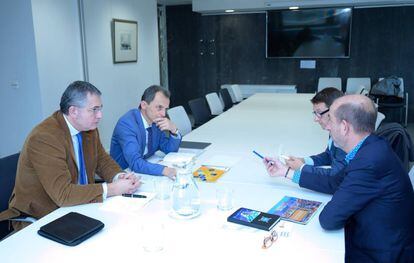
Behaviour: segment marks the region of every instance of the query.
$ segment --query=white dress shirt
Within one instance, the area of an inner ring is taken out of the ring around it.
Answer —
[[[65,114],[63,114],[65,120],[67,124],[71,135],[74,151],[76,161],[78,168],[78,174],[80,174],[80,167],[79,162],[80,164],[79,155],[79,146],[77,137],[76,135],[81,132],[79,131],[71,125],[71,124],[68,120]],[[103,199],[104,201],[107,197],[107,184],[105,181],[102,185],[103,189]]]

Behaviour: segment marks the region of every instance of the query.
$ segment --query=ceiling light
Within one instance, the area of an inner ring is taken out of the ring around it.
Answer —
[[[226,13],[231,13],[235,11],[236,10],[230,9],[225,10]]]
[[[292,6],[288,8],[291,10],[296,10],[300,8],[297,6]]]

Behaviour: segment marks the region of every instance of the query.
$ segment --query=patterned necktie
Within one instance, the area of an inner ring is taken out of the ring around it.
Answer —
[[[77,133],[76,136],[78,140],[78,145],[79,167],[79,173],[78,184],[83,185],[89,184],[88,183],[88,181],[86,173],[84,158],[83,152],[82,139],[82,135],[81,133]]]
[[[143,157],[146,158],[147,158],[151,156],[153,147],[152,142],[152,126],[151,126],[146,129],[148,133],[147,148],[147,154]]]

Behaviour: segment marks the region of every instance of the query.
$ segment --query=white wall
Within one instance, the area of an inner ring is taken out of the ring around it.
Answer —
[[[86,40],[88,63],[89,81],[101,90],[104,107],[103,118],[99,126],[100,133],[102,142],[105,148],[109,149],[113,129],[120,116],[133,107],[137,107],[143,92],[150,85],[160,83],[159,70],[158,38],[157,15],[157,7],[156,0],[147,0],[143,1],[131,0],[84,0],[84,9]],[[128,63],[113,64],[111,34],[111,22],[113,18],[128,20],[133,20],[138,22],[138,62]]]
[[[1,38],[0,45],[0,136],[0,158],[14,153],[19,152],[27,135],[35,124],[41,120],[41,103],[39,86],[37,74],[36,57],[34,42],[34,35],[30,0],[21,0],[17,1],[2,1],[0,4],[0,34]],[[17,89],[11,86],[11,82],[18,82]]]
[[[3,38],[0,42],[0,157],[7,156],[20,150],[27,135],[35,125],[59,108],[60,97],[67,86],[73,81],[83,79],[81,44],[78,5],[78,0],[21,0],[17,1],[0,1],[0,34]],[[110,140],[114,126],[121,115],[131,108],[136,107],[145,88],[152,84],[159,84],[159,68],[157,14],[156,0],[84,0],[84,9],[89,81],[103,92],[104,116],[99,127],[104,148],[109,149]],[[138,21],[138,63],[112,64],[111,22],[113,18]],[[16,90],[10,84],[18,80],[19,86]]]
[[[35,35],[35,39],[39,81],[42,101],[42,111],[44,119],[59,108],[60,98],[63,92],[70,83],[74,81],[83,79],[81,47],[78,6],[76,0],[32,0],[33,20]]]

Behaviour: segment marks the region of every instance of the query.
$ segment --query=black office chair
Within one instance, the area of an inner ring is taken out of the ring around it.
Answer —
[[[8,205],[9,199],[12,193],[15,183],[15,178],[17,169],[17,165],[20,153],[18,153],[0,159],[0,185],[1,189],[0,194],[0,211],[4,211],[4,210],[8,209]],[[9,221],[2,221],[0,224],[0,240],[6,236],[11,232],[9,229]]]
[[[384,111],[389,112],[387,111],[399,110],[399,122],[405,127],[407,127],[408,121],[408,93],[404,89],[404,82],[403,78],[391,78],[386,79],[380,78],[378,82],[379,83],[382,81],[388,81],[388,83],[396,83],[392,84],[399,89],[399,93],[394,96],[384,96],[377,98],[375,102],[376,102],[378,106],[378,110]]]
[[[409,166],[410,162],[414,161],[414,146],[412,142],[411,138],[408,132],[401,124],[395,122],[393,123],[382,123],[375,132],[376,135],[384,137],[389,143],[391,147],[400,159],[404,167],[407,172],[409,171]]]
[[[204,97],[200,98],[194,99],[188,102],[194,119],[194,128],[196,128],[202,125],[208,121],[212,118],[206,99]]]
[[[225,111],[232,107],[233,105],[231,97],[229,93],[228,89],[224,88],[219,90],[220,96],[222,99],[224,103],[224,111]]]

